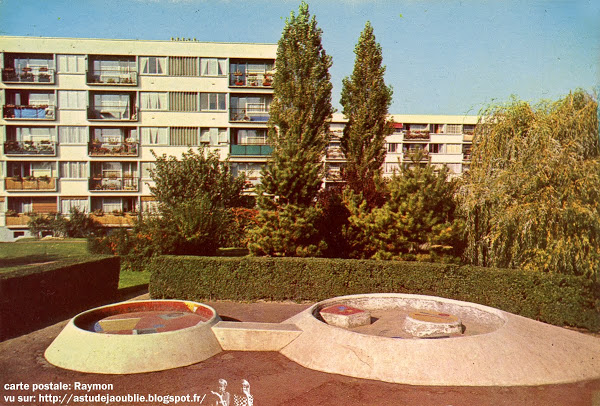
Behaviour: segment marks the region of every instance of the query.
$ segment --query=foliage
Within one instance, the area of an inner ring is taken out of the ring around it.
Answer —
[[[59,213],[49,213],[47,214],[31,213],[29,215],[28,227],[31,233],[38,238],[44,234],[47,233],[57,237],[64,237],[67,233],[67,220]]]
[[[230,213],[232,220],[231,227],[228,233],[226,241],[224,245],[228,247],[247,247],[249,240],[249,231],[254,227],[258,225],[257,218],[259,211],[255,209],[252,209],[241,207],[231,208]]]
[[[269,142],[273,149],[271,158],[262,172],[261,186],[259,190],[261,207],[272,209],[275,204],[283,205],[288,204],[308,206],[312,204],[321,185],[323,177],[323,168],[322,161],[329,138],[329,120],[332,114],[331,95],[332,88],[329,71],[332,63],[331,58],[322,47],[321,40],[322,31],[317,26],[316,19],[310,16],[307,3],[300,4],[297,16],[292,12],[286,23],[278,45],[273,90],[273,101],[270,106],[269,135]],[[271,202],[274,195],[279,203]]]
[[[66,235],[71,238],[84,238],[93,233],[96,232],[101,225],[90,216],[84,212],[80,211],[77,207],[72,207],[70,213],[68,220],[66,224]]]
[[[424,166],[418,165],[404,165],[400,174],[395,174],[387,185],[389,197],[381,208],[369,209],[366,201],[353,193],[346,193],[345,197],[350,214],[347,236],[354,248],[353,256],[365,258],[433,261],[457,260],[460,256],[463,246],[462,240],[463,224],[455,215],[456,204],[454,198],[456,182],[448,179],[448,170],[444,165],[437,173],[430,163]]]
[[[343,79],[341,102],[344,114],[348,120],[341,141],[341,146],[347,161],[342,173],[348,187],[356,193],[361,193],[366,200],[370,208],[383,204],[383,196],[380,190],[382,181],[382,166],[386,156],[385,143],[386,138],[394,130],[388,121],[388,109],[392,100],[392,88],[385,85],[384,76],[385,68],[382,64],[382,52],[381,47],[376,41],[371,24],[367,22],[355,48],[356,57],[352,76]]]
[[[538,273],[519,270],[495,269],[447,264],[400,261],[354,260],[317,258],[221,257],[203,257],[162,256],[153,259],[148,268],[152,272],[149,290],[152,298],[174,298],[199,301],[206,300],[272,300],[317,301],[343,295],[365,293],[404,293],[430,295],[478,303],[557,325],[568,325],[596,330],[600,330],[600,292],[597,285],[585,278],[576,276]]]
[[[322,213],[319,207],[308,207],[289,204],[278,207],[274,210],[260,210],[258,217],[258,226],[250,231],[251,241],[248,246],[252,254],[257,255],[282,256],[297,256],[304,257],[321,255],[326,248],[326,244],[321,240],[318,230],[315,226]]]
[[[467,222],[468,240],[467,257],[477,265],[517,268],[581,275],[597,279],[600,266],[600,167],[598,139],[597,103],[592,96],[582,91],[577,91],[553,103],[548,102],[533,106],[514,99],[506,105],[492,106],[482,114],[484,118],[477,127],[474,142],[471,169],[465,178],[461,193],[461,207]]]
[[[242,195],[246,184],[243,174],[235,178],[231,172],[228,160],[221,161],[218,151],[208,151],[203,147],[199,147],[197,152],[191,149],[182,154],[181,159],[164,154],[160,156],[154,155],[156,162],[152,175],[154,185],[149,187],[152,193],[160,203],[163,209],[172,209],[186,202],[191,201],[200,194],[209,196],[214,204],[219,204],[225,207],[244,207],[249,204],[248,198]]]
[[[322,214],[317,222],[317,226],[320,234],[328,248],[323,252],[323,256],[333,258],[345,258],[349,257],[350,247],[344,233],[345,228],[348,226],[348,218],[350,214],[344,202],[343,195],[345,186],[335,186],[321,190],[318,196],[317,204],[322,210]]]

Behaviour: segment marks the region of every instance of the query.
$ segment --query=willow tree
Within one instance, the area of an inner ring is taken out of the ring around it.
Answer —
[[[386,137],[391,134],[392,128],[388,122],[388,109],[392,100],[392,89],[385,84],[384,78],[385,68],[382,64],[383,60],[381,46],[377,43],[371,24],[367,22],[354,51],[356,56],[353,72],[351,76],[343,79],[341,102],[344,115],[349,120],[345,127],[341,141],[341,147],[347,161],[343,170],[343,176],[348,188],[357,193],[362,194],[369,207],[375,207],[383,203],[382,196],[378,189],[381,184],[382,174],[382,166],[386,156],[385,143]]]
[[[586,92],[579,90],[555,102],[547,102],[534,106],[514,99],[508,104],[489,107],[484,113],[475,133],[471,168],[465,177],[461,192],[461,208],[467,222],[468,241],[467,258],[476,264],[487,266],[520,268],[580,275],[597,279],[600,267],[600,156],[598,133],[597,101]]]
[[[321,39],[322,31],[317,26],[316,18],[310,16],[308,5],[304,2],[300,5],[297,16],[292,12],[286,23],[278,45],[273,88],[273,101],[270,106],[269,142],[273,149],[272,156],[263,170],[258,202],[261,210],[258,217],[258,227],[252,234],[251,251],[256,254],[279,255],[318,255],[323,248],[312,220],[321,216],[314,204],[324,176],[323,158],[329,141],[329,121],[333,112],[331,101],[332,88],[329,71],[333,61],[323,48]]]

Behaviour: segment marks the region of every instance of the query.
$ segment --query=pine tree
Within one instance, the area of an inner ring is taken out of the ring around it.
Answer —
[[[331,101],[332,88],[329,71],[332,61],[323,48],[321,42],[322,31],[317,26],[316,18],[310,16],[307,4],[303,2],[300,6],[297,16],[292,12],[288,19],[278,46],[274,82],[274,98],[270,108],[269,142],[273,149],[271,159],[263,171],[260,191],[266,195],[260,201],[262,207],[273,207],[270,203],[270,196],[276,196],[280,204],[293,204],[307,207],[312,204],[322,184],[323,174],[322,160],[329,140],[329,120],[333,112]]]
[[[382,167],[385,157],[385,138],[391,133],[392,128],[387,119],[388,111],[392,98],[392,88],[385,85],[384,76],[385,68],[382,64],[382,52],[381,47],[376,41],[371,24],[367,22],[354,51],[356,55],[354,69],[351,76],[343,79],[343,85],[341,101],[343,112],[348,120],[341,142],[341,146],[347,160],[343,173],[344,179],[350,189],[357,193],[362,193],[367,202],[368,207],[374,207],[383,204],[382,196],[378,189],[381,183],[382,173]]]

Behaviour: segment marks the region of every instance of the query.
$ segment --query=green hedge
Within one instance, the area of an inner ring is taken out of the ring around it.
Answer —
[[[193,300],[217,299],[226,300],[269,300],[318,301],[337,296],[364,293],[405,293],[431,295],[478,303],[553,324],[586,328],[595,331],[600,330],[600,293],[597,285],[584,278],[571,276],[454,265],[413,262],[331,259],[317,258],[278,258],[256,257],[228,258],[177,256],[161,256],[150,263],[151,277],[149,288],[152,298],[173,298]]]
[[[97,256],[93,257],[88,256],[81,258],[72,258],[43,265],[33,266],[0,274],[0,340],[23,334],[64,319],[85,309],[114,300],[118,289],[120,262],[118,257]]]

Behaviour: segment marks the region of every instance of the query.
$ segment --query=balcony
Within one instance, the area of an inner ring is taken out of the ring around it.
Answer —
[[[96,192],[105,192],[122,191],[137,192],[139,189],[139,182],[138,178],[131,176],[127,177],[109,177],[105,178],[99,177],[89,178],[89,191]]]
[[[138,142],[113,142],[107,143],[89,142],[88,145],[88,155],[96,157],[125,156],[130,156],[134,157],[138,156]]]
[[[419,130],[413,131],[407,130],[404,134],[404,140],[429,140],[430,138],[430,133],[429,131]]]
[[[138,121],[139,108],[134,106],[135,107],[124,107],[121,109],[117,109],[113,107],[89,107],[88,110],[87,117],[89,121],[105,121],[134,122]]]
[[[18,71],[13,68],[6,68],[2,69],[2,81],[5,83],[22,83],[45,84],[55,84],[55,71],[52,69],[41,67],[33,69],[25,67]]]
[[[138,71],[130,71],[124,72],[117,69],[115,70],[106,70],[87,72],[86,77],[86,84],[91,85],[126,86],[137,86],[138,78]]]
[[[122,212],[118,211],[110,213],[105,213],[101,210],[97,210],[90,214],[90,217],[103,226],[133,226],[134,222],[137,217],[137,213],[127,212]]]
[[[11,178],[5,178],[5,191],[20,191],[24,192],[35,191],[57,191],[57,179],[44,176],[39,177]]]
[[[245,88],[273,88],[273,74],[265,73],[245,73],[238,71],[230,73],[230,87]]]
[[[230,145],[230,154],[233,156],[266,156],[271,155],[272,151],[272,147],[269,145]]]
[[[10,210],[5,213],[5,223],[7,227],[26,227],[30,221],[31,217],[23,213],[17,213],[11,210]]]
[[[342,151],[341,147],[328,147],[326,151],[326,158],[329,159],[344,159],[345,157]]]
[[[55,106],[43,105],[36,106],[34,105],[16,105],[8,104],[3,106],[3,118],[7,120],[55,120],[56,118],[55,110],[56,110]]]
[[[248,122],[265,123],[269,121],[269,114],[268,109],[263,106],[258,107],[248,106],[245,108],[230,108],[230,122]]]
[[[4,154],[10,156],[10,155],[21,156],[56,156],[56,142],[48,140],[41,141],[8,141],[4,143]]]
[[[429,160],[429,151],[422,149],[424,150],[418,149],[414,149],[416,150],[410,150],[406,151],[406,149],[403,153],[403,161],[406,161],[421,162]]]

